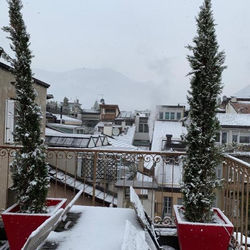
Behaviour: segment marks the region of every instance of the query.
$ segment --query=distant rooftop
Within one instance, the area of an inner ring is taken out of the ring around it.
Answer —
[[[100,114],[100,111],[99,110],[89,109],[83,109],[83,113],[91,113]]]
[[[235,114],[223,113],[219,113],[218,112],[217,117],[219,121],[221,126],[236,127],[250,127],[250,114]]]
[[[121,119],[134,119],[134,112],[130,111],[120,111],[120,113],[116,119],[116,120]]]
[[[178,105],[180,104],[176,105],[157,105],[157,107],[161,107],[172,108],[185,108],[185,106],[183,105]]]
[[[108,146],[107,149],[110,148],[114,149],[127,150],[138,150],[138,148],[132,145],[133,143],[134,136],[135,132],[135,126],[130,126],[132,127],[127,127],[127,132],[125,133],[120,134],[119,136],[113,136],[112,138],[108,138],[109,142],[110,142],[111,146]]]
[[[62,115],[62,120],[67,121],[77,122],[81,123],[82,121],[78,119],[65,115]],[[54,114],[52,115],[56,116],[57,120],[60,120],[61,119],[61,115],[59,114]]]
[[[240,102],[230,102],[231,106],[234,108],[237,113],[248,114],[250,114],[250,101],[245,101],[247,102],[238,101]]]
[[[97,135],[77,134],[63,133],[56,131],[52,129],[46,128],[46,142],[49,146],[56,147],[78,148],[92,148],[106,146],[110,145],[106,135]]]

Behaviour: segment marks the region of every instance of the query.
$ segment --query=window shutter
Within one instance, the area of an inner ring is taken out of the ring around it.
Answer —
[[[14,119],[15,101],[13,100],[8,99],[6,100],[5,117],[5,143],[14,143],[14,139],[13,135],[14,129]]]

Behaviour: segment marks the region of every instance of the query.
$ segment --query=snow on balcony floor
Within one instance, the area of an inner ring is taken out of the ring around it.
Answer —
[[[48,242],[54,243],[57,245],[56,249],[61,250],[67,250],[72,249],[76,250],[80,249],[91,250],[96,250],[100,249],[105,250],[114,250],[121,249],[125,232],[126,221],[128,220],[135,228],[137,233],[143,238],[145,239],[145,235],[144,231],[137,222],[137,218],[135,213],[133,209],[117,208],[99,207],[77,206],[73,206],[70,212],[77,213],[82,213],[79,219],[74,227],[67,231],[59,232],[51,232],[47,239]]]

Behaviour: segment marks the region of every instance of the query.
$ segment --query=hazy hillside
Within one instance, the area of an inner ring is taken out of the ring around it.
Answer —
[[[247,85],[247,86],[240,90],[236,93],[232,96],[243,97],[249,97],[250,99],[250,85]]]
[[[51,86],[47,92],[53,94],[56,100],[63,100],[64,96],[66,96],[72,99],[78,98],[85,108],[91,107],[96,100],[103,96],[106,102],[107,103],[118,104],[121,109],[134,110],[132,109],[149,108],[160,99],[155,97],[158,95],[159,89],[154,87],[152,83],[148,82],[137,82],[132,80],[120,73],[110,69],[91,69],[83,68],[65,72],[50,72],[38,69],[34,69],[35,77],[40,79],[40,80],[48,82]]]

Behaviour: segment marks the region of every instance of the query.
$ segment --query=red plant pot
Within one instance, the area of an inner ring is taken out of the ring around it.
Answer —
[[[47,198],[47,207],[55,207],[48,213],[40,214],[36,214],[18,213],[19,209],[18,204],[15,204],[10,207],[1,214],[4,224],[5,232],[6,232],[10,247],[11,250],[21,250],[26,241],[31,233],[39,227],[42,223],[53,215],[57,211],[61,208],[65,208],[67,199],[55,198]]]
[[[181,210],[184,210],[182,206],[175,205],[174,208],[176,219],[177,228],[179,244],[181,250],[223,250],[227,250],[230,242],[230,238],[233,232],[233,225],[220,209],[216,208],[212,209],[219,219],[220,223],[201,223],[191,222],[185,221],[181,215]]]

